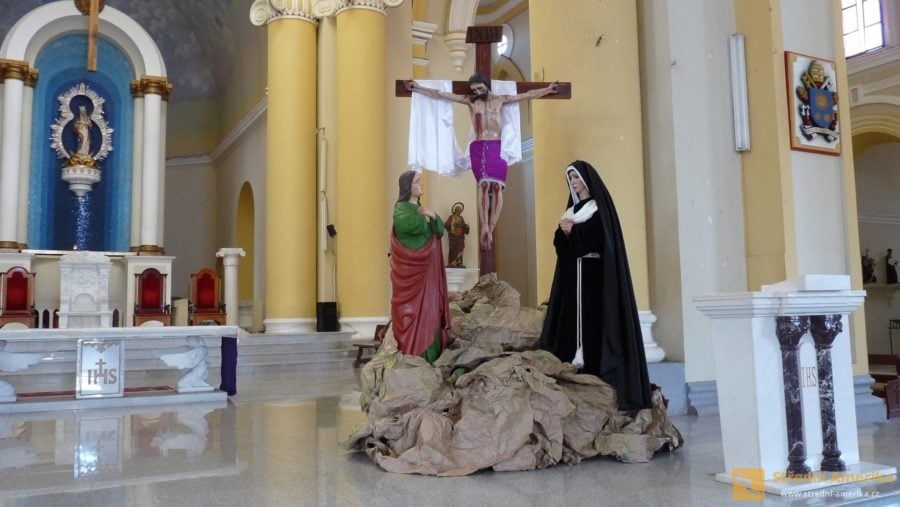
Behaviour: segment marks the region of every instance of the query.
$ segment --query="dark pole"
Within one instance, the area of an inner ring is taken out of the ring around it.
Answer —
[[[823,459],[820,470],[827,471],[845,471],[846,467],[837,444],[837,433],[834,400],[833,372],[832,367],[831,349],[835,338],[842,330],[841,314],[834,315],[820,315],[811,317],[811,333],[813,337],[816,349],[822,432],[823,438]]]
[[[789,464],[787,471],[788,476],[808,474],[811,469],[805,464],[806,453],[803,430],[802,404],[799,372],[799,342],[810,326],[808,316],[778,316],[776,320],[776,331],[781,350],[783,370],[785,406],[788,446],[789,452],[788,456]]]

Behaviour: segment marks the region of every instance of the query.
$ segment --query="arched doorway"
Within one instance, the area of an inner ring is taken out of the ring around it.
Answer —
[[[236,217],[236,242],[238,247],[243,249],[246,255],[242,260],[241,267],[238,271],[238,291],[239,307],[243,309],[249,307],[253,326],[245,325],[246,319],[239,319],[240,325],[244,327],[252,327],[254,330],[258,328],[255,316],[260,312],[256,307],[255,302],[254,280],[255,262],[255,250],[254,246],[255,238],[255,205],[252,187],[249,182],[244,182],[241,187],[238,199]],[[245,315],[245,311],[241,311],[241,316]]]

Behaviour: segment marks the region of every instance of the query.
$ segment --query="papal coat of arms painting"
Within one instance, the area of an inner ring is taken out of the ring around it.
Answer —
[[[840,125],[838,111],[837,79],[834,65],[832,61],[791,52],[785,52],[786,73],[788,82],[788,95],[791,141],[791,149],[835,155],[839,155],[841,150]]]

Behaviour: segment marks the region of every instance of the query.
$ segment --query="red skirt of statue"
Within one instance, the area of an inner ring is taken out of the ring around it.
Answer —
[[[391,310],[391,325],[400,351],[409,355],[422,355],[434,341],[437,330],[441,331],[441,347],[445,347],[448,341],[447,331],[450,325],[446,278],[440,240],[433,235],[421,249],[416,250],[405,248],[392,231],[391,238],[391,279],[392,287]]]

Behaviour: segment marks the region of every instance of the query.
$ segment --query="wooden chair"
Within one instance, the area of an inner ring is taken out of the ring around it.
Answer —
[[[147,268],[143,272],[135,274],[135,302],[133,320],[133,326],[141,326],[148,322],[158,322],[165,326],[171,325],[171,318],[170,309],[165,292],[167,275],[160,273],[156,268]]]
[[[11,268],[4,273],[0,273],[0,328],[11,323],[17,323],[30,328],[36,328],[38,314],[34,307],[34,274],[19,266]]]
[[[870,374],[875,380],[872,386],[873,394],[877,396],[885,399],[888,418],[900,418],[900,355],[890,354],[869,354],[868,357]]]
[[[191,275],[189,295],[189,325],[225,325],[226,319],[226,309],[221,300],[221,280],[218,274],[211,269],[205,268]]]
[[[380,346],[390,325],[390,321],[386,324],[380,324],[376,326],[376,328],[373,340],[353,343],[351,344],[357,348],[357,355],[354,364],[354,368],[358,368],[361,365],[371,360],[371,356],[363,357],[363,352],[368,349],[372,349],[374,354]]]

